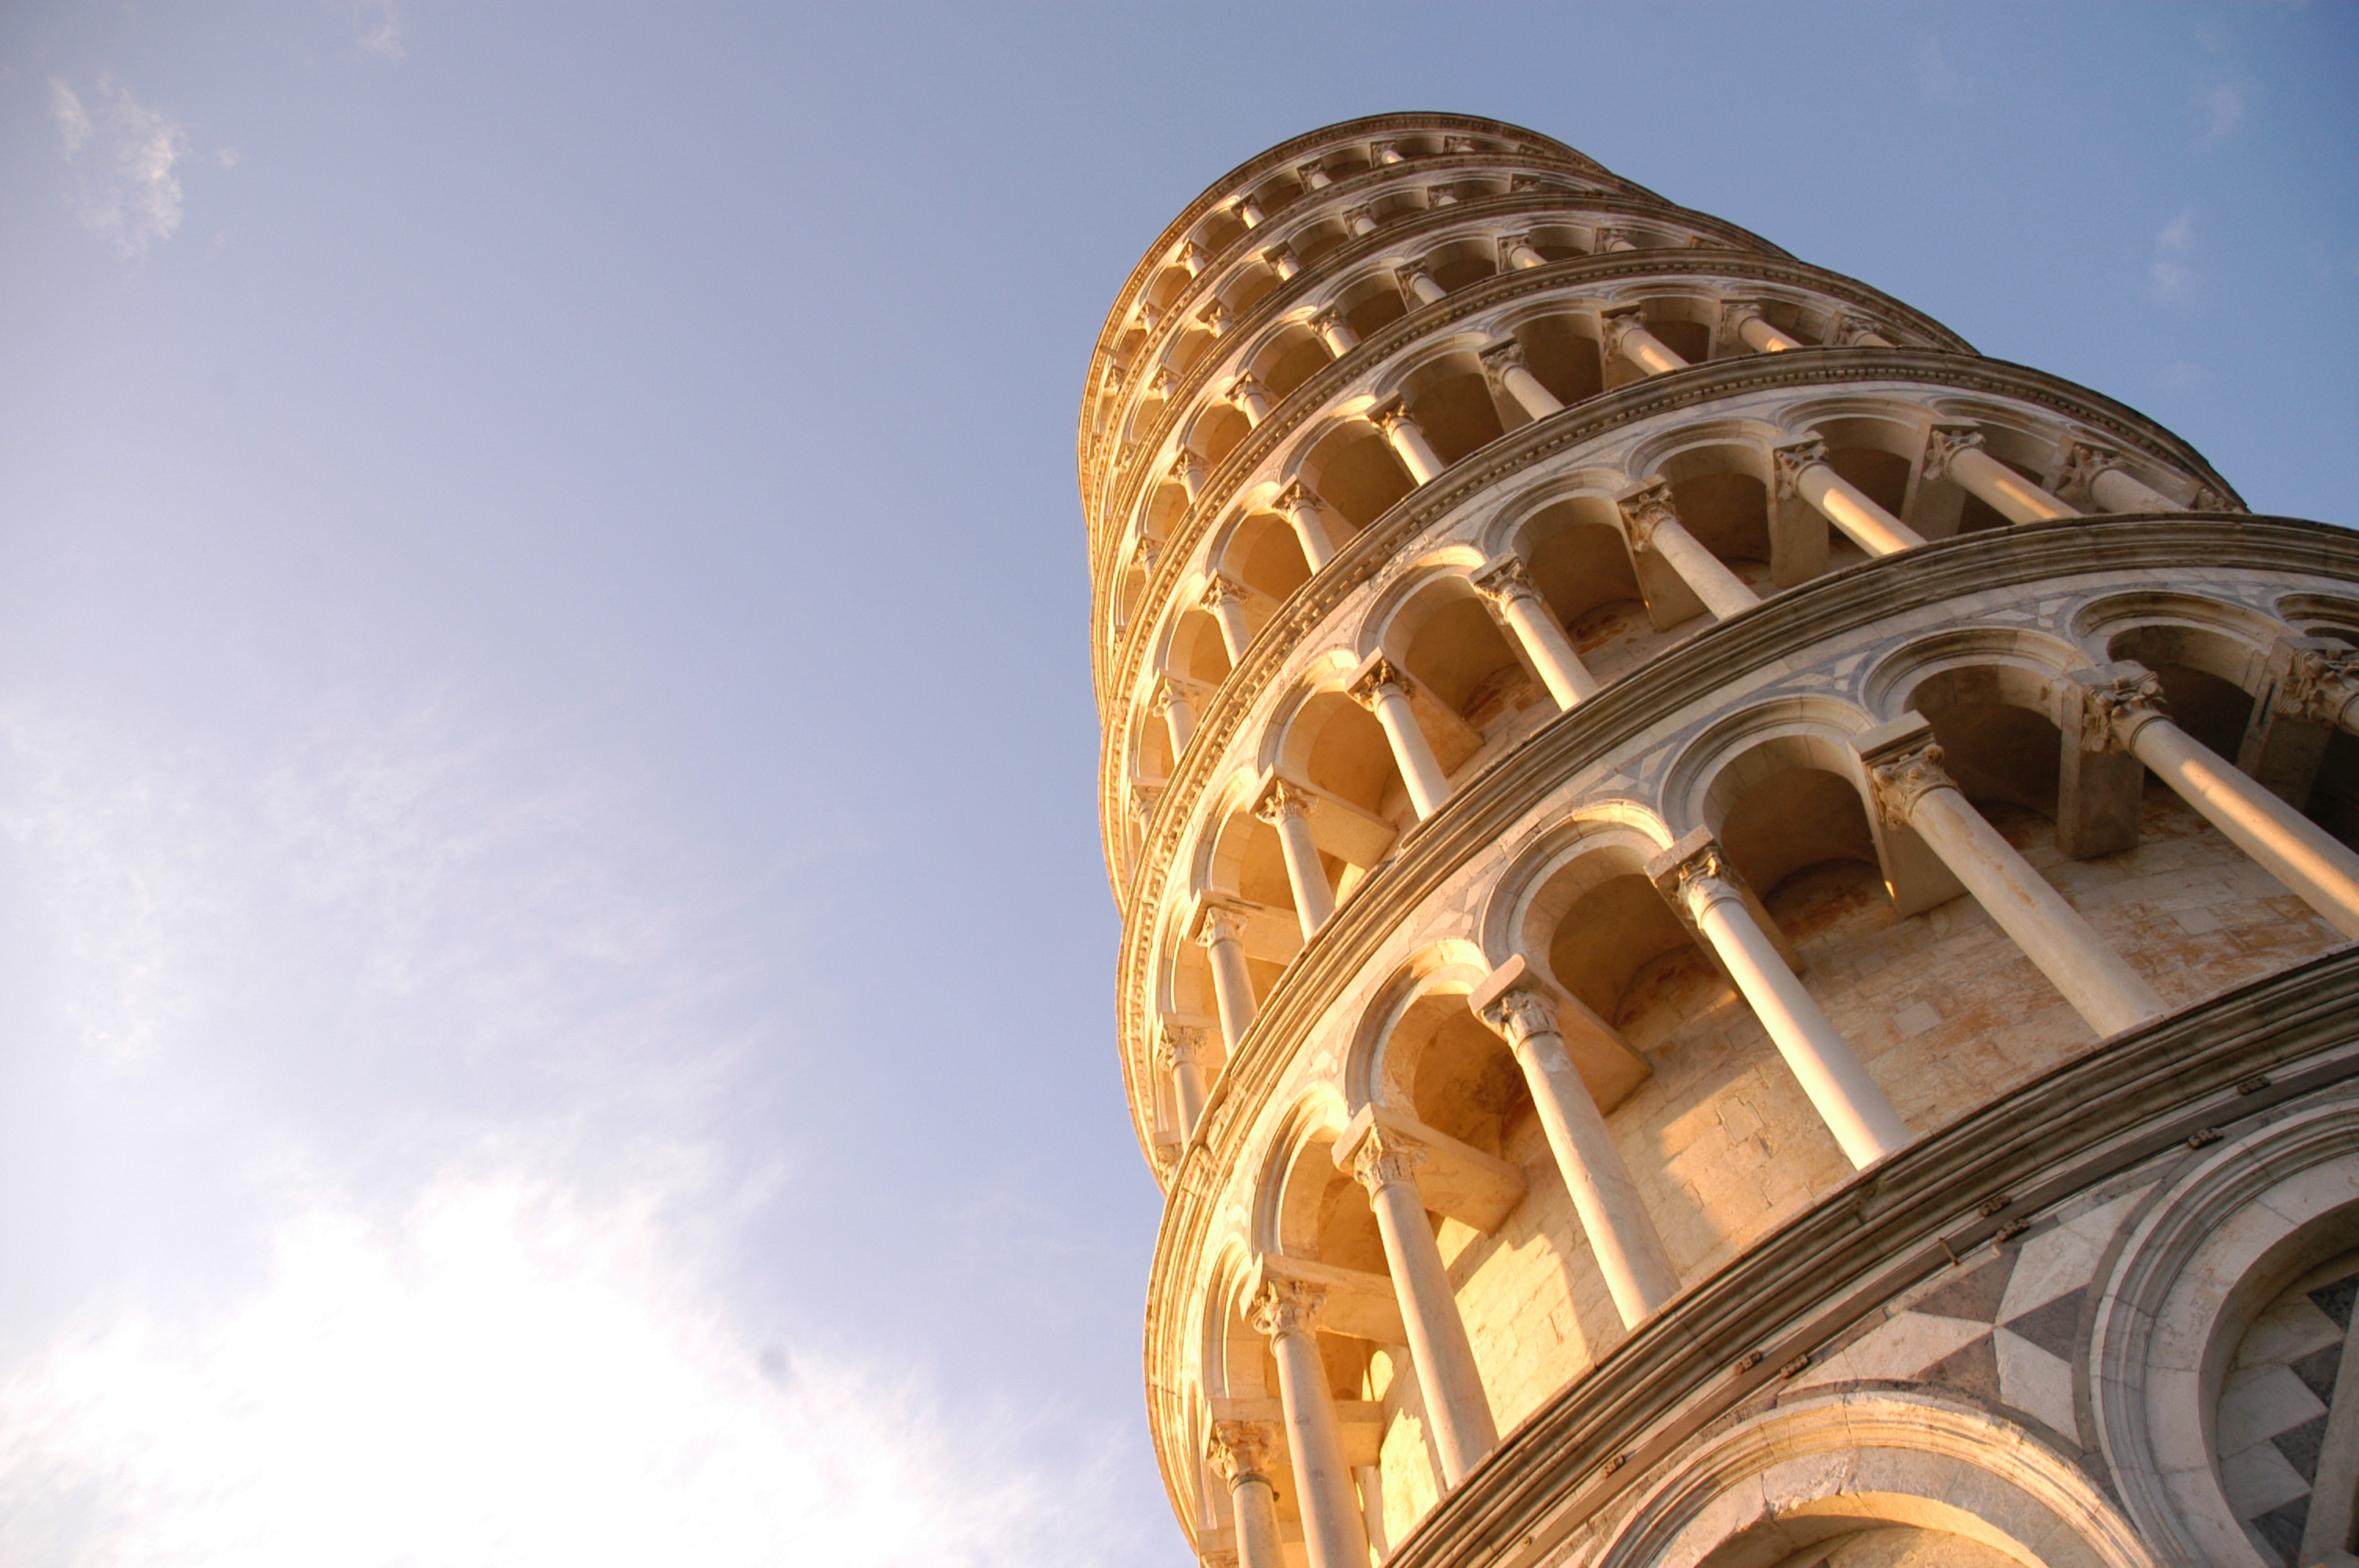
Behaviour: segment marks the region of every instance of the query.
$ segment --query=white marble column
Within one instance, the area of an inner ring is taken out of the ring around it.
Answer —
[[[1268,1472],[1277,1433],[1266,1422],[1226,1421],[1214,1422],[1208,1450],[1209,1465],[1229,1484],[1238,1568],[1284,1568],[1284,1552],[1276,1511],[1275,1490]]]
[[[1480,355],[1486,375],[1495,388],[1511,397],[1527,415],[1537,421],[1561,411],[1564,406],[1527,367],[1521,344],[1510,337],[1482,351]]]
[[[1310,1568],[1367,1568],[1368,1547],[1343,1446],[1340,1424],[1316,1339],[1315,1323],[1325,1292],[1297,1281],[1272,1281],[1264,1285],[1252,1308],[1252,1325],[1271,1338]]]
[[[1981,432],[1962,426],[1936,426],[1930,434],[1919,476],[1928,481],[1947,477],[1993,507],[2011,523],[2024,523],[2081,516],[2078,511],[1984,452]]]
[[[1513,557],[1472,580],[1474,588],[1485,597],[1539,675],[1560,709],[1569,709],[1598,690],[1601,685],[1586,668],[1558,620],[1531,580],[1523,561]]]
[[[1602,226],[1593,231],[1593,254],[1604,254],[1634,251],[1639,248],[1630,232],[1625,229],[1616,226]]]
[[[1191,451],[1183,449],[1176,454],[1171,472],[1173,477],[1182,487],[1189,503],[1192,505],[1200,496],[1205,481],[1206,472],[1202,460]]]
[[[1889,555],[1924,543],[1923,538],[1843,478],[1827,463],[1824,441],[1816,437],[1772,449],[1779,497],[1798,495],[1871,555]]]
[[[2346,935],[2359,937],[2359,856],[2173,723],[2164,710],[2160,681],[2138,665],[2115,665],[2109,679],[2094,672],[2075,672],[2082,709],[2082,746],[2085,751],[2125,751],[2134,755],[2217,828]]]
[[[1201,600],[1201,607],[1212,615],[1219,627],[1223,646],[1233,668],[1241,661],[1252,640],[1252,630],[1244,611],[1244,590],[1229,579],[1216,575],[1208,580]]]
[[[1375,231],[1377,226],[1377,222],[1369,206],[1362,205],[1348,210],[1341,215],[1348,232],[1353,237],[1364,236]]]
[[[1245,227],[1249,230],[1259,226],[1264,220],[1265,214],[1257,200],[1252,196],[1248,195],[1238,200],[1232,207],[1232,211]]]
[[[1687,531],[1678,518],[1670,485],[1658,481],[1626,493],[1619,503],[1625,531],[1636,551],[1652,550],[1662,557],[1717,620],[1726,620],[1760,603],[1757,594]]]
[[[1195,716],[1192,705],[1180,689],[1167,680],[1158,688],[1152,701],[1162,713],[1169,738],[1174,762],[1183,753],[1195,727]]]
[[[1527,236],[1504,236],[1499,242],[1502,271],[1527,269],[1546,265],[1546,259],[1530,242]]]
[[[1641,311],[1632,308],[1601,316],[1601,341],[1608,356],[1619,355],[1625,358],[1647,374],[1659,374],[1687,367],[1688,362],[1646,329]]]
[[[1279,838],[1282,856],[1303,936],[1307,943],[1335,912],[1334,895],[1320,856],[1308,815],[1308,800],[1301,789],[1281,778],[1273,778],[1253,805],[1256,816],[1274,827]]]
[[[1679,1278],[1593,1098],[1570,1056],[1553,1002],[1534,989],[1508,989],[1481,1009],[1478,1016],[1506,1041],[1524,1075],[1555,1160],[1618,1314],[1633,1328],[1678,1292]]]
[[[1724,308],[1723,326],[1723,334],[1735,336],[1750,348],[1761,352],[1779,352],[1804,347],[1800,341],[1771,325],[1763,315],[1760,304],[1756,301],[1730,302]]]
[[[2187,509],[2128,473],[2119,455],[2084,442],[2074,442],[2069,450],[2060,491],[2068,496],[2083,495],[2104,513],[2177,513]]]
[[[1190,239],[1182,244],[1180,254],[1180,259],[1182,265],[1191,278],[1200,276],[1210,264],[1212,258],[1210,252],[1197,242]]]
[[[1281,282],[1292,280],[1300,271],[1300,260],[1288,243],[1278,243],[1261,252],[1262,258]]]
[[[1845,317],[1839,323],[1831,340],[1843,346],[1860,346],[1880,348],[1897,347],[1864,319],[1856,317]]]
[[[1376,718],[1385,732],[1419,820],[1430,816],[1447,799],[1449,784],[1413,710],[1405,677],[1382,656],[1346,692]]]
[[[2289,652],[2284,675],[2273,697],[2278,711],[2292,719],[2359,734],[2359,651],[2337,651],[2305,646]]]
[[[1324,510],[1315,495],[1298,480],[1291,482],[1276,499],[1276,505],[1286,514],[1295,533],[1308,564],[1314,574],[1332,560],[1336,548],[1326,524]]]
[[[1340,359],[1358,346],[1361,340],[1337,308],[1331,306],[1313,316],[1310,324],[1320,336],[1334,358]]]
[[[1451,1283],[1412,1171],[1425,1154],[1414,1142],[1379,1127],[1370,1129],[1353,1156],[1353,1174],[1369,1193],[1446,1484],[1454,1486],[1497,1444],[1497,1431]]]
[[[1716,844],[1706,844],[1673,867],[1680,901],[1735,982],[1847,1158],[1862,1168],[1906,1146],[1913,1139],[1896,1110],[1755,919],[1723,864]]]
[[[1240,375],[1228,390],[1227,399],[1245,415],[1249,427],[1256,427],[1268,416],[1269,405],[1266,392],[1251,374]]]
[[[1410,309],[1438,302],[1445,297],[1446,292],[1421,265],[1411,265],[1397,269],[1397,277],[1405,294]]]
[[[1214,298],[1199,314],[1199,319],[1215,340],[1222,338],[1234,319],[1222,301]]]
[[[1183,1142],[1192,1138],[1201,1120],[1208,1093],[1201,1055],[1202,1041],[1201,1030],[1166,1022],[1162,1026],[1161,1061],[1171,1077]]]
[[[1380,166],[1397,165],[1407,160],[1395,143],[1389,140],[1378,140],[1371,144],[1371,154],[1375,163]]]
[[[1324,189],[1332,183],[1332,178],[1318,163],[1310,163],[1299,167],[1296,173],[1307,190],[1315,190]]]
[[[1441,473],[1444,466],[1400,397],[1397,396],[1370,414],[1417,484],[1428,483]]]
[[[1878,809],[1887,825],[1912,828],[1989,914],[2100,1036],[2111,1035],[2160,1017],[2167,1010],[2150,987],[1978,812],[1942,768],[1943,748],[1929,740],[1905,752],[1875,760],[1869,773]]]
[[[1198,917],[1197,940],[1207,948],[1218,1016],[1226,1050],[1233,1057],[1255,1018],[1256,1005],[1236,913],[1217,903],[1203,903]]]

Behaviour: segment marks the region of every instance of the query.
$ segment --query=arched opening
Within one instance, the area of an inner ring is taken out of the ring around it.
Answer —
[[[1221,571],[1274,603],[1282,603],[1312,575],[1291,523],[1269,512],[1249,514],[1234,530],[1220,555]]]
[[[1505,429],[1478,359],[1470,353],[1452,353],[1421,366],[1402,381],[1401,391],[1409,411],[1430,445],[1445,464],[1452,463],[1498,438]]]
[[[1397,663],[1427,694],[1486,740],[1496,735],[1515,713],[1541,700],[1543,693],[1499,629],[1487,605],[1464,579],[1452,575],[1432,581],[1401,606],[1386,631],[1386,645]]]
[[[1408,312],[1397,281],[1388,270],[1380,274],[1358,278],[1340,291],[1332,308],[1363,341]]]
[[[2190,626],[2165,623],[2134,627],[2114,633],[2108,641],[2108,656],[2116,661],[2134,661],[2146,665],[2160,679],[2171,719],[2182,730],[2216,752],[2232,761],[2237,757],[2253,716],[2254,698],[2245,683],[2250,680],[2258,659],[2251,649],[2219,633]]]
[[[1354,420],[1328,434],[1308,454],[1299,470],[1302,481],[1314,492],[1332,514],[1342,517],[1354,533],[1365,528],[1414,488],[1410,478],[1383,436],[1369,424]]]
[[[1290,394],[1331,362],[1332,358],[1322,340],[1304,323],[1292,323],[1281,329],[1254,359],[1252,373],[1274,402]]]
[[[1451,293],[1495,276],[1498,263],[1496,243],[1479,238],[1468,238],[1440,245],[1425,258],[1422,265],[1439,285]]]
[[[1373,716],[1339,690],[1316,693],[1305,701],[1287,727],[1282,746],[1282,771],[1401,829],[1415,824],[1416,814],[1382,727]],[[1347,894],[1352,877],[1339,878],[1338,901]]]
[[[1613,504],[1600,496],[1560,500],[1534,515],[1519,531],[1515,549],[1591,674],[1603,683],[1640,665],[1664,640],[1649,616]]]
[[[2006,830],[2007,808],[2031,813],[2052,823],[2057,818],[2063,736],[2050,716],[2053,701],[2048,680],[2017,665],[1989,665],[1948,669],[1919,682],[1909,696],[1908,706],[1929,720],[1944,752],[1943,767],[1967,798]]]
[[[1229,674],[1230,663],[1218,624],[1210,613],[1201,609],[1189,609],[1176,621],[1162,668],[1181,685],[1192,685],[1209,691],[1218,689]]]
[[[1664,475],[1670,480],[1678,518],[1684,528],[1742,579],[1766,595],[1773,583],[1773,552],[1768,519],[1768,491],[1761,478],[1720,465],[1727,460],[1721,453],[1688,453],[1664,464]]]
[[[1253,427],[1243,412],[1232,405],[1223,402],[1209,406],[1196,421],[1185,443],[1201,455],[1208,469],[1224,460],[1250,433]]]
[[[1549,315],[1522,321],[1513,334],[1522,350],[1526,368],[1561,402],[1570,406],[1598,395],[1604,387],[1600,345],[1593,332],[1584,331],[1578,319],[1565,315]]]

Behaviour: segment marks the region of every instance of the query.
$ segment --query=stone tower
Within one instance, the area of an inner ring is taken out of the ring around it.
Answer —
[[[1178,1523],[1205,1563],[1277,1564],[2257,1564],[2349,1561],[2359,1463],[2359,538],[2320,524],[2251,515],[2196,451],[2134,410],[2036,370],[1988,359],[1912,308],[1638,187],[1543,135],[1482,118],[1403,114],[1331,126],[1263,153],[1212,185],[1155,242],[1121,290],[1089,367],[1078,451],[1091,553],[1104,848],[1121,914],[1119,1045],[1136,1133],[1167,1197],[1145,1312],[1148,1418]]]

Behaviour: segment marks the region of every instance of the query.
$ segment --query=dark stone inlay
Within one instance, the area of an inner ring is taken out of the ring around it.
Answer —
[[[2277,1434],[2270,1441],[2308,1484],[2315,1485],[2319,1460],[2328,1419],[2322,1414],[2299,1425]]]
[[[2291,1565],[2298,1555],[2307,1519],[2310,1498],[2306,1495],[2258,1516],[2249,1521],[2265,1541],[2277,1552],[2281,1564]]]
[[[2007,1322],[2003,1326],[2041,1349],[2069,1363],[2072,1360],[2078,1336],[2082,1306],[2087,1290],[2084,1284]]]
[[[1920,1380],[1944,1384],[1996,1403],[2001,1400],[1998,1369],[1992,1336],[1985,1333],[1919,1374]]]
[[[2310,1299],[2347,1335],[2352,1325],[2354,1301],[2359,1301],[2359,1272],[2309,1292]]]
[[[2290,1363],[2290,1368],[2316,1396],[2321,1402],[2331,1407],[2343,1347],[2340,1343],[2324,1346]]]
[[[2020,1252],[2016,1248],[2002,1249],[1996,1257],[1914,1302],[1909,1309],[1917,1313],[1987,1324],[1994,1323]]]

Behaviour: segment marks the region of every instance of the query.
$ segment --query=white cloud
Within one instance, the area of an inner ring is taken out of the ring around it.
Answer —
[[[183,191],[174,168],[190,150],[184,128],[166,112],[140,103],[129,91],[101,76],[92,92],[94,110],[64,80],[51,80],[51,110],[66,158],[79,175],[72,205],[84,226],[112,240],[125,259],[144,254],[152,243],[171,237],[182,220]]]
[[[2207,142],[2224,140],[2242,120],[2246,106],[2243,86],[2235,81],[2223,81],[2196,91],[2195,106]]]
[[[398,59],[406,57],[406,49],[401,40],[401,18],[394,0],[361,0],[353,8],[353,22],[361,48],[367,52],[387,59]]]
[[[2161,302],[2179,302],[2191,298],[2200,277],[2190,263],[2195,245],[2195,222],[2191,208],[2174,216],[2157,234],[2147,273],[2147,291],[2150,297]]]
[[[905,1379],[822,1357],[763,1351],[734,1325],[655,1223],[667,1195],[657,1183],[600,1208],[521,1167],[446,1173],[389,1220],[338,1201],[309,1201],[277,1226],[267,1281],[223,1311],[193,1315],[143,1303],[102,1328],[61,1341],[0,1387],[0,1560],[30,1568],[106,1563],[112,1568],[501,1568],[824,1563],[832,1568],[1004,1568],[1107,1561],[1117,1541],[1088,1506],[1092,1476],[1052,1465],[1021,1422],[953,1416]]]

